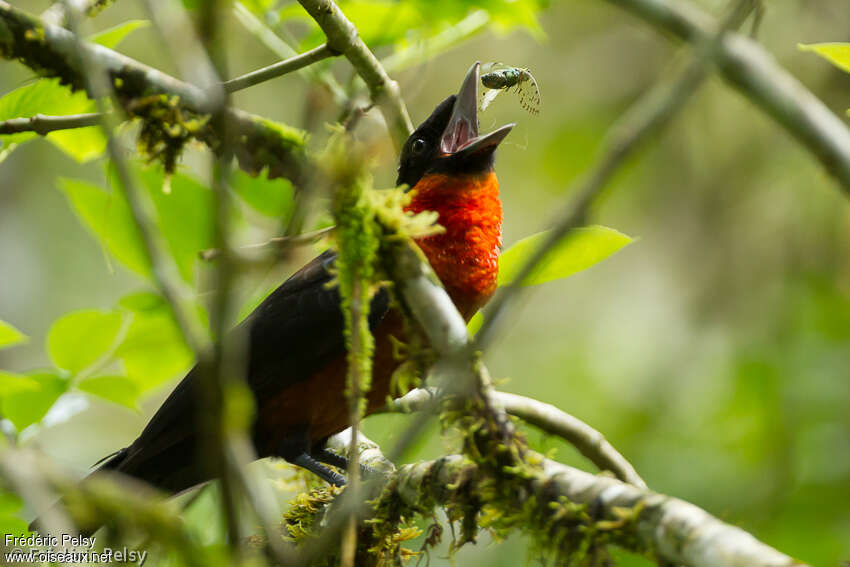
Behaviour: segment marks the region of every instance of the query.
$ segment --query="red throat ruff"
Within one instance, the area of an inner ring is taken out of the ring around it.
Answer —
[[[417,241],[460,312],[468,320],[493,294],[497,286],[498,260],[501,243],[502,208],[499,196],[498,181],[494,172],[490,171],[479,175],[429,174],[421,178],[414,188],[412,201],[406,210],[416,213],[427,210],[439,213],[439,223],[446,231]]]

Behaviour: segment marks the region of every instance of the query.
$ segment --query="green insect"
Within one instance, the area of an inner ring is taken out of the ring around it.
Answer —
[[[481,101],[481,111],[484,111],[500,92],[514,88],[519,98],[520,104],[525,110],[534,115],[539,115],[541,100],[538,85],[528,68],[513,67],[498,63],[487,65],[488,71],[481,75],[481,83],[488,89],[483,93]]]

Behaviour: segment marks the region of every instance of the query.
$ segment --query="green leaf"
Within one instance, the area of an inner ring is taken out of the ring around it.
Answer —
[[[173,175],[170,181],[170,191],[164,191],[165,176],[162,168],[157,166],[137,169],[138,177],[147,188],[156,209],[158,227],[184,280],[193,284],[196,278],[195,269],[200,251],[214,246],[214,196],[212,191],[189,176],[177,173]]]
[[[25,391],[35,391],[40,390],[40,385],[34,380],[27,376],[0,370],[0,398],[10,394]]]
[[[135,173],[154,204],[156,224],[183,279],[191,283],[196,279],[195,274],[199,251],[213,246],[214,213],[213,208],[213,192],[187,175],[174,174],[169,181],[170,191],[164,191],[165,179],[162,167],[135,168]],[[130,209],[123,192],[118,189],[108,192],[86,181],[62,179],[60,185],[71,201],[77,214],[92,231],[100,238],[115,257],[133,271],[145,277],[150,277],[151,271],[146,249],[140,233],[136,228]],[[111,187],[121,187],[110,170]]]
[[[634,240],[630,237],[613,229],[598,225],[576,229],[556,246],[548,254],[523,283],[523,285],[535,285],[570,276],[602,261]],[[541,232],[518,241],[500,256],[498,281],[499,285],[505,285],[513,281],[518,275],[524,264],[547,238],[547,232]]]
[[[284,222],[289,219],[293,209],[294,188],[288,180],[281,178],[269,180],[267,176],[267,168],[260,175],[253,177],[241,170],[234,170],[232,177],[232,186],[237,195],[251,207],[263,215],[278,219]]]
[[[140,312],[151,311],[162,308],[165,304],[164,299],[156,293],[144,291],[132,293],[125,296],[119,300],[119,305],[133,312]]]
[[[27,341],[27,336],[5,321],[0,320],[0,348],[4,348]]]
[[[89,366],[107,353],[114,344],[122,323],[121,313],[90,310],[69,313],[54,322],[48,334],[47,342],[49,355],[56,366],[75,374]]]
[[[483,316],[481,311],[477,311],[472,317],[467,324],[467,329],[470,336],[474,336],[478,331],[482,325],[484,320]]]
[[[68,179],[60,179],[60,187],[68,197],[77,215],[83,222],[103,243],[114,256],[131,270],[145,277],[150,277],[151,269],[142,238],[136,227],[126,199],[120,191],[107,192],[97,186],[85,181]]]
[[[18,537],[23,536],[29,533],[27,523],[23,518],[24,508],[22,499],[11,491],[0,490],[0,534],[8,534],[14,537]]]
[[[798,48],[802,51],[814,52],[818,55],[844,71],[850,73],[850,43],[842,43],[834,42],[832,43],[804,44],[798,44]]]
[[[21,431],[30,425],[40,421],[47,413],[56,401],[67,390],[67,380],[53,373],[47,372],[35,372],[27,375],[36,385],[36,389],[27,389],[4,396],[0,402],[0,410],[3,416],[10,420],[18,431]]]
[[[401,41],[410,30],[420,27],[427,23],[423,15],[427,17],[428,11],[424,11],[419,7],[410,2],[399,2],[383,0],[356,0],[342,3],[342,9],[348,19],[354,23],[361,38],[372,48]]]
[[[430,52],[429,41],[438,38],[440,42],[459,34],[463,37],[465,32],[457,28],[457,24],[477,12],[488,21],[487,27],[503,34],[521,27],[538,40],[545,39],[545,34],[538,20],[538,15],[548,2],[544,0],[468,0],[460,2],[456,0],[408,0],[402,3],[395,0],[351,0],[338,2],[340,9],[357,28],[359,35],[370,48],[392,45],[402,49],[418,44]],[[312,19],[298,5],[286,4],[277,14],[280,21],[292,21],[309,30],[303,37],[300,43],[302,49],[314,47],[325,41],[324,35]],[[482,30],[475,29],[472,35]]]
[[[8,93],[0,99],[0,121],[16,118],[29,118],[37,114],[50,115],[68,115],[97,112],[96,103],[88,99],[83,91],[72,92],[68,87],[59,84],[59,79],[42,79],[32,84],[18,88]],[[79,162],[86,162],[96,158],[104,153],[106,146],[106,140],[99,128],[95,126],[83,128],[50,132],[45,138]],[[3,146],[0,152],[0,161],[6,157],[16,146],[38,136],[33,132],[24,132],[16,134],[0,136]]]
[[[140,395],[147,391],[183,374],[193,363],[193,354],[186,344],[169,311],[169,306],[160,299],[157,305],[151,296],[145,297],[141,294],[133,294],[123,299],[121,304],[132,311],[132,320],[128,328],[126,337],[116,351],[116,356],[122,360],[129,380],[135,384]]]
[[[114,49],[124,38],[132,32],[138,29],[148,27],[151,23],[146,20],[130,20],[90,36],[88,40],[99,44],[110,49]]]
[[[116,375],[114,376],[96,376],[85,379],[78,384],[77,388],[82,391],[104,399],[108,401],[134,409],[140,393],[140,389],[137,383],[131,379],[125,376]]]

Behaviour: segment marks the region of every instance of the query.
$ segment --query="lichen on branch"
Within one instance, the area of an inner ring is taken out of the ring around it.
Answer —
[[[116,100],[127,117],[142,121],[140,144],[144,157],[161,160],[168,169],[172,169],[187,141],[194,139],[202,142],[215,152],[221,151],[224,145],[209,123],[209,101],[204,91],[105,47],[87,42],[79,42],[88,58],[95,61],[109,76]],[[20,62],[43,76],[56,77],[74,90],[86,90],[85,67],[80,60],[77,41],[71,32],[58,26],[45,23],[0,0],[0,57]],[[269,178],[288,177],[297,187],[305,184],[313,166],[306,151],[306,134],[295,129],[236,109],[227,109],[225,116],[228,131],[235,138],[227,143],[245,171],[255,174],[267,167]]]

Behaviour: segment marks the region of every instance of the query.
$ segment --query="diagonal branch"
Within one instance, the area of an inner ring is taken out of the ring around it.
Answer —
[[[268,66],[227,81],[222,85],[229,94],[264,82],[301,69],[323,59],[331,57],[336,55],[326,43],[316,48]]]
[[[584,224],[593,206],[617,171],[651,136],[666,126],[703,83],[708,73],[708,65],[719,56],[720,48],[730,29],[741,24],[753,7],[752,0],[740,0],[723,22],[719,23],[713,33],[700,38],[698,44],[699,58],[688,66],[672,84],[663,84],[652,90],[626,111],[607,135],[603,155],[579,183],[575,198],[571,199],[542,244],[523,265],[514,281],[502,289],[486,311],[484,321],[476,336],[476,344],[483,350],[492,343],[497,327],[509,307],[521,293],[523,283],[556,245],[569,236],[570,232]]]
[[[805,565],[761,542],[743,530],[720,521],[705,511],[687,502],[624,483],[610,477],[593,475],[536,455],[543,462],[542,470],[528,481],[524,501],[538,502],[537,513],[550,517],[541,522],[541,528],[548,535],[564,537],[577,523],[586,525],[583,537],[591,538],[591,542],[581,541],[585,545],[594,546],[593,538],[603,537],[603,542],[617,544],[672,564],[696,567],[798,567]],[[433,461],[410,464],[400,468],[382,495],[381,500],[397,498],[414,507],[426,502],[447,505],[468,498],[470,491],[474,491],[479,479],[486,480],[487,472],[461,455],[452,455]],[[562,507],[564,501],[586,507],[584,511]]]
[[[763,111],[771,116],[808,149],[837,180],[846,194],[850,195],[850,129],[798,80],[778,64],[771,54],[753,40],[741,34],[730,33],[719,43],[714,61],[721,76]],[[698,44],[710,38],[715,25],[712,18],[695,5],[682,0],[607,0],[639,16],[655,27],[693,44]]]
[[[200,89],[112,50],[96,44],[80,42],[82,55],[107,73],[115,91],[117,100],[127,114],[155,124],[162,130],[179,126],[183,136],[199,139],[216,152],[221,150],[222,144],[204,118],[217,104]],[[65,28],[45,23],[0,0],[0,57],[18,60],[43,75],[56,77],[76,90],[87,90],[85,71],[73,34]],[[305,135],[299,131],[236,109],[228,109],[225,113],[228,130],[238,142],[233,148],[241,167],[250,173],[257,173],[265,167],[269,167],[269,178],[286,177],[301,187],[312,169],[305,151]],[[173,123],[159,123],[164,119],[151,116],[165,104],[170,114],[178,114]]]
[[[238,252],[236,259],[244,263],[266,263],[281,258],[290,250],[295,247],[314,243],[329,235],[337,227],[331,226],[313,231],[287,236],[274,237],[263,242],[241,246],[234,252]],[[213,261],[221,255],[221,250],[216,247],[199,251],[199,258],[205,261]]]
[[[233,5],[233,15],[251,35],[282,60],[288,59],[298,55],[291,37],[287,40],[282,39],[278,33],[255,15],[241,2],[237,0]],[[337,104],[342,105],[348,100],[347,92],[328,69],[319,69],[308,67],[297,71],[303,76],[313,82],[321,84],[328,90]]]
[[[618,479],[641,488],[646,488],[646,484],[633,467],[607,440],[600,432],[582,421],[550,404],[520,395],[504,392],[496,391],[493,396],[504,408],[507,413],[535,426],[548,433],[562,438],[571,444],[584,456],[601,470],[608,470],[615,474]],[[418,388],[389,403],[384,410],[388,412],[406,412],[426,410],[433,407],[436,393],[430,389]]]
[[[412,124],[400,93],[399,85],[390,78],[378,60],[361,39],[355,27],[345,16],[333,0],[299,0],[300,3],[321,28],[327,37],[327,45],[333,50],[345,56],[367,85],[373,102],[378,105],[386,121],[391,136],[398,150],[413,130]]]

